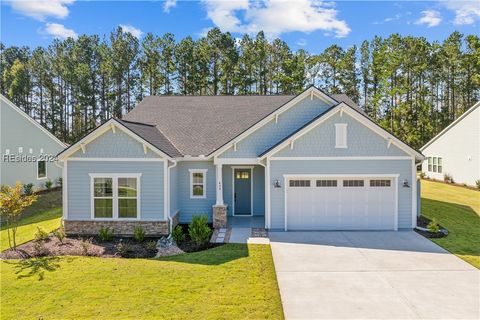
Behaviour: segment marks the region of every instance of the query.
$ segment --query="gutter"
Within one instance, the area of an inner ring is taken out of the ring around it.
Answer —
[[[173,229],[173,225],[172,227],[173,222],[172,218],[170,214],[170,169],[171,169],[177,166],[177,162],[176,160],[172,160],[173,164],[172,165],[167,167],[167,191],[168,189],[167,198],[167,205],[168,213],[167,211],[168,216],[167,216],[169,223],[169,232],[172,233]]]

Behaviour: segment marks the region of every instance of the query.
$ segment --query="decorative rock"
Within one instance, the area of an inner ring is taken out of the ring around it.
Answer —
[[[165,236],[161,238],[157,241],[157,248],[167,248],[172,246],[173,244],[173,239],[171,235],[167,236],[169,237],[165,237]]]

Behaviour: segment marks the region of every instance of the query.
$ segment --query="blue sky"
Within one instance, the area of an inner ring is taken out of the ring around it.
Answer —
[[[480,0],[472,1],[342,1],[294,0],[290,1],[258,0],[219,1],[212,0],[196,1],[92,1],[58,0],[1,0],[1,41],[6,45],[48,46],[54,38],[75,37],[82,34],[106,34],[119,25],[123,25],[140,39],[148,32],[159,34],[171,32],[179,39],[188,35],[198,38],[210,28],[217,26],[223,31],[230,31],[236,38],[245,33],[255,34],[259,30],[265,30],[269,38],[279,37],[285,41],[294,49],[303,48],[313,53],[318,52],[332,44],[336,44],[346,47],[357,44],[376,35],[385,36],[397,32],[403,35],[423,36],[430,40],[443,40],[452,32],[457,30],[465,34],[480,34]]]

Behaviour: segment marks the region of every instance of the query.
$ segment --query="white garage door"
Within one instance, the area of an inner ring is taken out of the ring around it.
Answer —
[[[291,178],[287,180],[286,193],[286,225],[288,230],[396,230],[396,198],[397,190],[395,177],[350,177],[346,178],[324,177],[301,178]]]

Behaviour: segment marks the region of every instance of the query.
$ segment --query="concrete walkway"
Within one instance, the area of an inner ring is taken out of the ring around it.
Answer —
[[[426,239],[413,232],[270,232],[271,246],[286,319],[480,319],[480,271]]]

